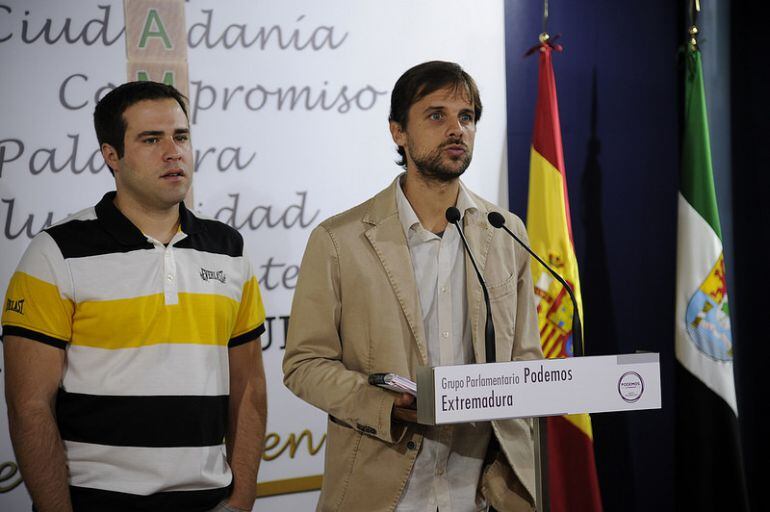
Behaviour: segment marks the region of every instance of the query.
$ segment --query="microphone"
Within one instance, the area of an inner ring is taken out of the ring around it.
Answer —
[[[577,303],[571,286],[556,272],[536,254],[519,238],[505,225],[505,218],[499,212],[493,211],[488,213],[488,219],[491,225],[496,228],[501,228],[506,232],[542,265],[547,269],[550,273],[566,290],[573,304],[573,347],[575,356],[583,356],[582,330]]]
[[[458,231],[465,249],[470,258],[479,282],[482,288],[486,309],[485,340],[485,354],[487,363],[496,362],[495,332],[492,317],[488,290],[484,278],[480,272],[476,261],[470,249],[466,238],[459,222],[461,217],[459,210],[455,207],[449,207],[445,214],[447,221],[454,225]]]

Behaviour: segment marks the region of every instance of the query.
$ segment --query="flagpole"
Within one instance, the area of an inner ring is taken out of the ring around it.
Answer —
[[[547,465],[548,457],[547,424],[547,418],[540,417],[534,421],[535,432],[536,460],[536,480],[537,486],[536,507],[538,511],[545,512],[550,512],[550,501],[548,498],[548,469]],[[542,30],[539,39],[541,43],[545,43],[548,39],[547,29],[548,13],[548,0],[543,0],[544,5],[543,7]]]

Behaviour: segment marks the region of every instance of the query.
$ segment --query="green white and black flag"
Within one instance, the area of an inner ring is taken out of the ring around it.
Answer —
[[[733,371],[733,346],[721,232],[713,176],[700,51],[689,46],[686,52],[685,113],[678,211],[678,227],[675,348],[676,358],[676,465],[675,472],[676,510],[721,511],[748,511],[748,505],[738,423],[738,414]]]

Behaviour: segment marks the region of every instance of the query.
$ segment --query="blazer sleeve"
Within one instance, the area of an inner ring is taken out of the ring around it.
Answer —
[[[343,363],[343,345],[340,335],[342,304],[340,285],[340,263],[338,249],[331,233],[321,224],[311,233],[302,262],[293,301],[283,363],[284,383],[297,396],[328,413],[333,420],[390,443],[395,442],[403,429],[391,427],[391,416],[395,395],[368,383],[368,376],[356,371],[349,370]]]

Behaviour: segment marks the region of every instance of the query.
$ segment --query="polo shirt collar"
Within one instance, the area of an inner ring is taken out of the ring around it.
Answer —
[[[116,194],[115,190],[105,194],[95,207],[97,217],[102,226],[118,240],[123,245],[132,246],[147,243],[147,237],[115,206],[114,201]],[[202,231],[204,227],[202,222],[185,207],[184,202],[179,202],[180,226],[181,231],[188,235]]]
[[[194,234],[205,230],[205,225],[185,206],[184,201],[179,203],[180,223],[180,227],[181,231],[188,235]]]

